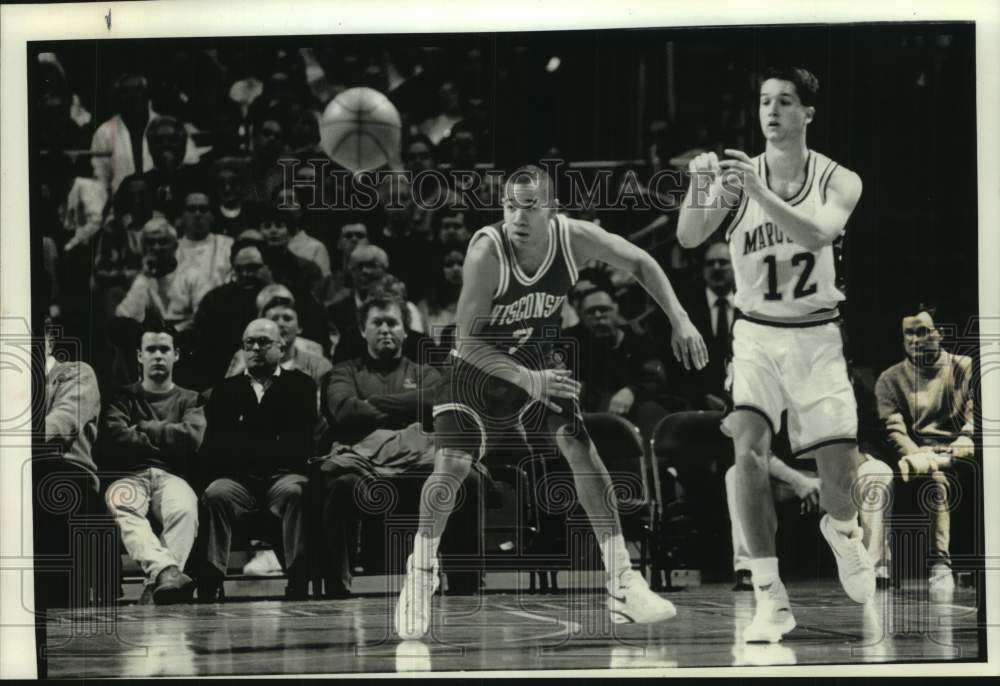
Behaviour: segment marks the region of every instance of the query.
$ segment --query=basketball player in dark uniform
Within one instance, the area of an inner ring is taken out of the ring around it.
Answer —
[[[437,390],[434,409],[435,470],[422,487],[420,522],[395,615],[396,631],[402,639],[419,639],[430,629],[432,596],[438,585],[436,552],[458,489],[472,465],[491,448],[512,440],[529,441],[529,434],[552,436],[572,469],[578,497],[595,530],[608,576],[608,608],[615,623],[651,623],[671,618],[677,612],[671,603],[651,592],[641,574],[631,568],[607,471],[583,426],[578,400],[580,384],[571,376],[555,345],[560,332],[560,313],[567,294],[577,279],[578,267],[594,258],[634,275],[671,320],[673,354],[688,367],[703,368],[708,358],[706,346],[676,297],[665,273],[647,252],[589,222],[570,219],[557,213],[551,179],[538,167],[524,167],[510,176],[505,186],[503,225],[484,227],[473,236],[464,265],[464,283],[458,304],[456,341],[451,369]]]

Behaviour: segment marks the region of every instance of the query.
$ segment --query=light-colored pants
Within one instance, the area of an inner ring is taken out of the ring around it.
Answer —
[[[889,564],[890,556],[884,524],[885,508],[879,503],[890,503],[892,499],[885,494],[885,490],[892,488],[893,471],[886,463],[862,454],[862,462],[858,467],[858,477],[856,498],[859,502],[859,517],[865,545],[875,567]],[[732,524],[731,532],[734,555],[734,571],[750,570],[750,556],[735,499],[735,467],[730,467],[725,476],[728,509]],[[793,488],[782,481],[771,478],[771,489],[776,504],[796,498]],[[816,478],[815,472],[803,471],[806,475]]]
[[[198,500],[191,486],[182,478],[158,468],[149,468],[130,476],[116,480],[107,489],[105,500],[121,531],[123,543],[128,553],[142,568],[147,584],[152,584],[165,568],[175,566],[182,570],[192,549],[198,529]],[[163,526],[159,537],[155,536],[148,517],[151,513]]]

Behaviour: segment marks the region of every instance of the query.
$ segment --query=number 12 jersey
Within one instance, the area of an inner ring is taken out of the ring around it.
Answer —
[[[795,243],[756,201],[742,192],[739,205],[727,218],[725,236],[729,244],[735,279],[734,304],[740,311],[763,321],[813,323],[836,320],[839,316],[838,305],[846,298],[838,286],[834,244],[813,251]],[[810,150],[805,161],[805,181],[797,193],[785,201],[800,212],[813,216],[826,201],[830,180],[838,164],[823,154]],[[763,153],[752,159],[762,182],[769,185],[766,157]]]

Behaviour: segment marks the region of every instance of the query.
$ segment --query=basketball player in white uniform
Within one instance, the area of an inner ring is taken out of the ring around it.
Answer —
[[[756,614],[744,637],[749,642],[776,642],[796,625],[779,573],[775,550],[776,515],[769,488],[768,459],[771,440],[785,409],[793,455],[815,459],[821,484],[821,504],[826,513],[819,526],[835,554],[841,583],[850,599],[863,604],[873,596],[876,584],[872,563],[864,547],[852,491],[861,459],[856,446],[857,408],[843,353],[838,307],[845,297],[836,285],[833,245],[840,238],[862,192],[860,176],[806,146],[806,131],[815,114],[816,78],[801,67],[769,71],[760,87],[759,117],[767,148],[755,159],[738,150],[725,150],[728,159],[720,161],[714,153],[703,153],[691,161],[692,187],[681,211],[677,237],[684,248],[696,247],[722,226],[729,243],[736,284],[733,336],[733,411],[723,421],[723,431],[733,438],[736,458],[736,498],[748,545],[756,600]],[[706,180],[712,181],[706,197],[693,197]]]

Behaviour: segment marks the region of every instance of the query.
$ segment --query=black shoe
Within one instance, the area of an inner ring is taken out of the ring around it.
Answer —
[[[887,577],[876,577],[876,590],[887,590],[892,588],[895,586],[895,582],[891,578]]]
[[[158,605],[164,605],[190,602],[194,589],[194,581],[175,566],[170,566],[161,571],[157,578],[152,593],[153,602]]]
[[[752,574],[750,570],[737,570],[735,574],[735,583],[731,590],[739,592],[746,591],[753,591]]]
[[[199,578],[197,582],[197,597],[199,602],[207,603],[222,602],[225,598],[223,579],[216,577],[207,577],[203,578]]]
[[[333,600],[342,600],[351,598],[352,595],[348,587],[341,583],[332,583],[328,581],[324,583],[324,592],[322,596],[324,599]]]

